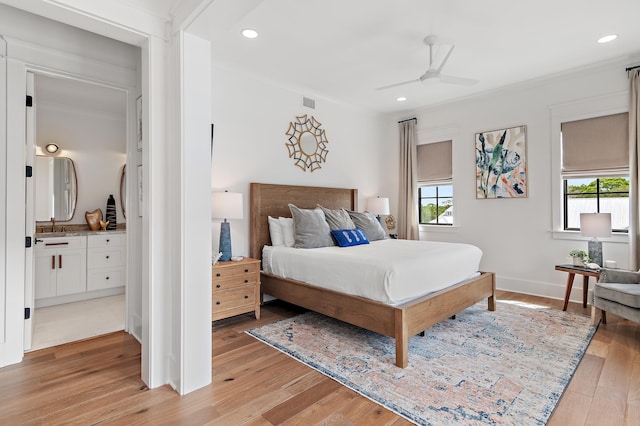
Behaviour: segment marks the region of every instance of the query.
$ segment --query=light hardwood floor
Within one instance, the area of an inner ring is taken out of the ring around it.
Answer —
[[[272,348],[243,333],[247,329],[294,315],[300,311],[294,307],[276,302],[263,307],[261,321],[248,314],[216,322],[213,328],[213,384],[183,397],[178,396],[169,386],[148,390],[140,379],[140,346],[132,337],[120,332],[93,339],[27,353],[22,364],[0,369],[0,424],[105,424],[272,425],[278,424],[403,425],[409,422]],[[549,423],[553,425],[640,425],[640,325],[608,315],[608,324],[600,327]],[[560,309],[562,302],[500,291],[498,298],[548,305]],[[588,310],[572,302],[570,311],[588,314]]]

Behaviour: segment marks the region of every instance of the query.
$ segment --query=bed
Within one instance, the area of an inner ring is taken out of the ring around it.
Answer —
[[[486,298],[489,311],[495,311],[495,278],[492,272],[482,272],[477,276],[433,293],[396,305],[391,305],[290,279],[286,279],[263,272],[261,276],[261,289],[262,293],[395,339],[396,355],[395,365],[404,369],[408,364],[408,339],[447,318]],[[357,189],[350,189],[250,183],[250,257],[261,259],[263,246],[270,244],[268,217],[290,217],[288,203],[294,204],[301,208],[315,208],[318,203],[327,208],[357,210]]]

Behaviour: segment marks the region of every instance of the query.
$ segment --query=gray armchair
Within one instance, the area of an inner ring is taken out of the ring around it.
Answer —
[[[600,272],[599,280],[595,285],[593,294],[592,313],[592,322],[596,324],[599,310],[601,312],[603,324],[606,324],[606,312],[610,312],[621,317],[640,323],[640,272],[603,268]]]

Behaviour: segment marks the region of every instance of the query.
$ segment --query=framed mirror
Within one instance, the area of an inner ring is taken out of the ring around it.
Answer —
[[[126,179],[127,179],[126,174],[126,163],[122,168],[121,176],[120,181],[120,204],[122,211],[123,217],[126,219]]]
[[[72,159],[65,157],[36,156],[34,169],[35,185],[35,221],[49,221],[53,218],[60,222],[70,221],[74,216],[77,203],[78,190],[76,168]]]

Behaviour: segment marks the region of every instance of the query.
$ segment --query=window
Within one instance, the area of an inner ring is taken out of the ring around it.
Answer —
[[[442,225],[453,225],[453,187],[451,183],[447,185],[427,185],[418,187],[419,209],[419,224]]]
[[[611,213],[612,232],[627,232],[629,225],[629,176],[610,176],[608,177],[574,178],[563,179],[564,209],[564,230],[580,230],[580,213]]]
[[[419,225],[453,225],[453,194],[452,171],[452,141],[447,141],[418,145],[417,150],[418,192],[418,211]]]
[[[611,213],[613,232],[627,232],[629,224],[629,182],[628,113],[621,113],[561,123],[562,168],[561,175],[563,186],[563,230],[580,230],[580,213]]]

